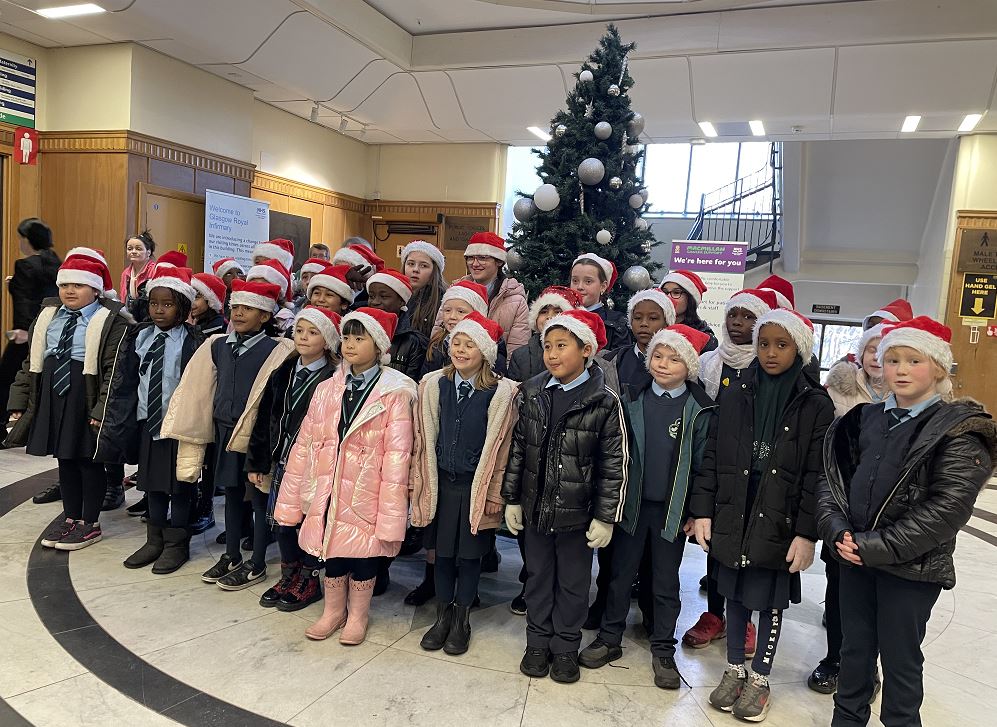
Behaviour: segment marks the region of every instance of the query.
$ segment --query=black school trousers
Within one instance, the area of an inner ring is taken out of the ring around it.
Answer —
[[[546,534],[527,523],[525,530],[527,580],[525,597],[527,604],[527,646],[548,650],[553,654],[577,653],[581,638],[581,628],[587,616],[592,557],[584,529],[562,533]]]

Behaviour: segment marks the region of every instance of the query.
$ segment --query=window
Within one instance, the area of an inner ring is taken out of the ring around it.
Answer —
[[[519,198],[517,190],[531,195],[542,182],[535,171],[540,161],[538,156],[534,152],[541,147],[522,147],[512,146],[508,148],[507,158],[506,181],[505,195],[502,213],[502,225],[503,237],[507,237],[511,231],[515,219],[513,215],[513,206]]]
[[[862,336],[863,330],[861,324],[854,324],[823,322],[814,321],[815,340],[813,353],[818,359],[820,367],[821,384],[825,382],[827,372],[832,366],[854,350]]]

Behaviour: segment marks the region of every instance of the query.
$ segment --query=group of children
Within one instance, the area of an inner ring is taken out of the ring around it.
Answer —
[[[442,252],[416,240],[402,250],[403,272],[388,269],[365,241],[353,240],[328,261],[312,256],[299,268],[301,299],[292,293],[293,245],[281,239],[261,244],[246,274],[233,259],[216,262],[213,275],[160,263],[143,284],[149,320],[138,322],[101,294],[111,286],[105,265],[84,254],[69,254],[58,273],[59,298],[47,300],[30,333],[30,357],[10,393],[13,428],[5,444],[58,459],[65,514],[40,544],[72,551],[100,541],[99,504],[104,491],[103,462],[138,463],[138,486],[148,497],[147,540],[123,565],[170,574],[187,562],[195,494],[207,475],[225,493],[225,552],[201,579],[227,591],[265,581],[271,533],[279,546],[282,572],[259,604],[290,612],[323,600],[322,615],[304,631],[307,638],[359,645],[365,637],[372,604],[410,528],[420,529],[437,610],[421,648],[458,655],[468,651],[482,565],[502,524],[518,539],[524,560],[523,591],[511,607],[527,619],[523,674],[569,683],[620,658],[632,593],[636,587],[657,687],[677,690],[683,682],[676,660],[680,562],[689,538],[708,552],[708,610],[681,640],[696,649],[726,635],[727,666],[709,702],[745,721],[764,721],[772,701],[769,683],[786,608],[801,601],[801,573],[812,564],[818,540],[827,569],[828,654],[811,676],[810,687],[835,695],[834,725],[867,723],[879,658],[883,668],[883,724],[917,724],[922,694],[920,642],[938,592],[956,582],[951,553],[997,455],[997,429],[979,404],[950,400],[951,331],[895,302],[867,321],[860,348],[831,371],[828,391],[820,384],[812,322],[794,310],[792,285],[776,276],[729,299],[720,340],[696,314],[706,285],[690,271],[671,271],[658,287],[634,294],[625,313],[604,304],[617,276],[614,263],[590,252],[577,257],[567,286],[550,286],[528,308],[522,285],[503,274],[504,244],[495,234],[478,233],[465,251],[469,275],[445,288]],[[598,552],[597,597],[589,604],[593,549]],[[240,551],[250,511],[251,557]],[[582,628],[598,631],[584,646]]]

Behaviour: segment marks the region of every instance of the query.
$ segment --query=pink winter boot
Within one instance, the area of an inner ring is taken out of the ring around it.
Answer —
[[[349,575],[335,578],[325,578],[324,607],[322,616],[304,632],[306,637],[313,640],[324,640],[328,638],[347,622],[346,606]]]
[[[351,581],[349,588],[348,605],[348,617],[340,637],[340,643],[346,645],[358,645],[364,641],[366,634],[371,600],[376,579],[370,579],[365,581]]]

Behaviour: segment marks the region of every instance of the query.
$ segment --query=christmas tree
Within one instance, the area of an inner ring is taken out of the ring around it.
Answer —
[[[546,285],[567,283],[572,263],[581,252],[593,252],[615,263],[624,285],[618,285],[610,292],[616,306],[622,309],[631,291],[650,287],[650,273],[662,266],[651,262],[649,254],[655,239],[641,213],[647,209],[647,193],[636,173],[644,152],[638,142],[644,123],[643,116],[631,110],[628,92],[634,83],[627,70],[627,56],[636,45],[623,43],[616,27],[611,24],[595,50],[576,75],[577,83],[567,99],[567,110],[558,111],[551,123],[551,138],[546,147],[535,152],[541,160],[536,172],[543,183],[532,195],[521,192],[513,210],[517,220],[507,241],[513,246],[512,268],[532,300]]]

